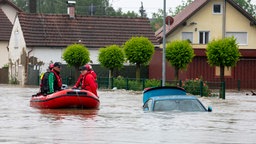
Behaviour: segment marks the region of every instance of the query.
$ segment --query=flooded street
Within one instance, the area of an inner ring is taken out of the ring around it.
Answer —
[[[205,143],[209,144],[230,143],[239,143],[248,144],[255,143],[256,139],[256,96],[246,95],[246,92],[234,93],[226,93],[226,101],[216,97],[210,98],[199,98],[205,106],[212,106],[214,112],[196,113],[173,113],[159,112],[155,113],[147,112],[143,112],[142,107],[142,96],[141,92],[125,91],[126,90],[107,91],[99,90],[98,93],[100,97],[101,104],[99,110],[77,110],[73,109],[59,110],[41,110],[30,107],[29,102],[31,95],[37,92],[39,88],[33,88],[4,85],[0,85],[0,95],[1,99],[0,110],[0,144],[43,144],[47,143],[60,144],[67,144],[71,143],[78,144],[82,143],[95,144],[154,144],[185,143]]]

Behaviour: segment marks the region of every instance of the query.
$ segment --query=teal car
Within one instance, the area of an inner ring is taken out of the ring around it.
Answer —
[[[168,111],[187,112],[211,112],[212,108],[210,107],[206,108],[200,101],[196,96],[191,95],[187,95],[185,90],[179,87],[153,87],[155,88],[150,88],[145,90],[143,94],[143,110],[146,111]]]
[[[212,108],[211,107],[205,108],[205,107],[195,96],[179,95],[177,96],[165,96],[155,97],[149,98],[143,106],[143,110],[146,111],[169,111],[186,112],[211,112],[212,110]]]

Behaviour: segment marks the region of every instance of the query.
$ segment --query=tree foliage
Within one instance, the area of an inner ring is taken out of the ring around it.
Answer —
[[[98,59],[100,63],[102,66],[107,68],[111,70],[116,69],[114,68],[118,68],[118,69],[122,67],[125,60],[123,51],[122,50],[119,46],[115,45],[110,45],[112,46],[108,46],[105,48],[100,48],[99,51],[99,55]]]
[[[124,52],[123,51],[119,46],[115,45],[110,45],[112,46],[108,46],[105,48],[100,48],[99,51],[99,55],[98,59],[101,65],[104,67],[109,69],[109,86],[113,85],[112,84],[111,78],[113,77],[113,71],[116,67],[118,69],[122,67],[125,60],[124,56]]]
[[[135,64],[136,64],[136,78],[137,80],[140,79],[140,65],[143,64],[148,64],[151,59],[154,52],[154,46],[151,41],[147,38],[143,37],[133,37],[126,41],[125,43],[123,47],[124,47],[125,57],[126,55],[127,61],[128,59],[130,63]]]
[[[84,45],[80,44],[74,44],[67,46],[67,47],[64,52],[63,54],[63,58],[67,63],[68,65],[73,66],[75,67],[76,71],[75,78],[78,78],[79,67],[89,62],[90,60],[90,55],[89,51]]]
[[[227,38],[216,40],[214,40],[207,44],[206,53],[208,61],[208,63],[212,66],[218,66],[220,67],[220,71],[221,81],[224,81],[224,67],[234,67],[239,59],[239,58],[241,55],[239,51],[239,48],[234,37],[227,37]]]
[[[180,69],[185,69],[190,62],[192,62],[192,60],[195,55],[194,56],[194,51],[192,47],[188,41],[186,40],[178,40],[174,41],[170,42],[172,43],[167,43],[166,50],[166,58],[175,69],[175,79],[178,80],[179,76],[178,74]]]
[[[77,0],[75,6],[76,10],[76,14],[81,15],[99,15],[118,16],[138,17],[140,16],[137,13],[128,11],[127,13],[122,12],[122,9],[120,8],[116,10],[110,5],[109,0]],[[66,1],[62,0],[36,0],[37,2],[37,13],[47,13],[62,14],[66,14],[67,12],[67,5]],[[14,3],[20,8],[26,12],[29,12],[29,0],[13,0]],[[139,5],[138,8],[139,10]]]

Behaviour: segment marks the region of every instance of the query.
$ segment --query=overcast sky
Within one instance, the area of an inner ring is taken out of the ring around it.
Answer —
[[[109,0],[110,4],[116,9],[118,8],[122,8],[122,11],[125,12],[129,11],[133,11],[139,14],[139,9],[141,5],[141,1],[143,4],[143,6],[147,13],[148,17],[151,17],[152,13],[158,11],[158,9],[163,9],[163,1],[165,0]],[[174,11],[175,9],[175,7],[183,3],[181,2],[184,1],[188,1],[186,0],[166,0],[166,8],[167,12],[171,7]],[[251,0],[253,4],[256,4],[256,0]]]

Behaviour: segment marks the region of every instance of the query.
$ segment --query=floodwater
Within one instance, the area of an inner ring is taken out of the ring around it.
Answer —
[[[256,143],[256,96],[246,95],[246,92],[235,92],[226,94],[226,101],[216,97],[210,98],[199,98],[205,106],[212,106],[214,112],[193,113],[143,112],[142,107],[142,96],[141,92],[125,91],[126,90],[107,91],[99,90],[98,93],[100,95],[101,105],[99,110],[77,110],[73,109],[59,110],[40,110],[29,106],[30,96],[38,91],[38,88],[13,86],[7,85],[0,85],[0,144],[7,144],[63,144],[119,144],[157,144],[182,143],[186,144],[201,143],[209,144],[232,143],[236,143],[249,144]]]

